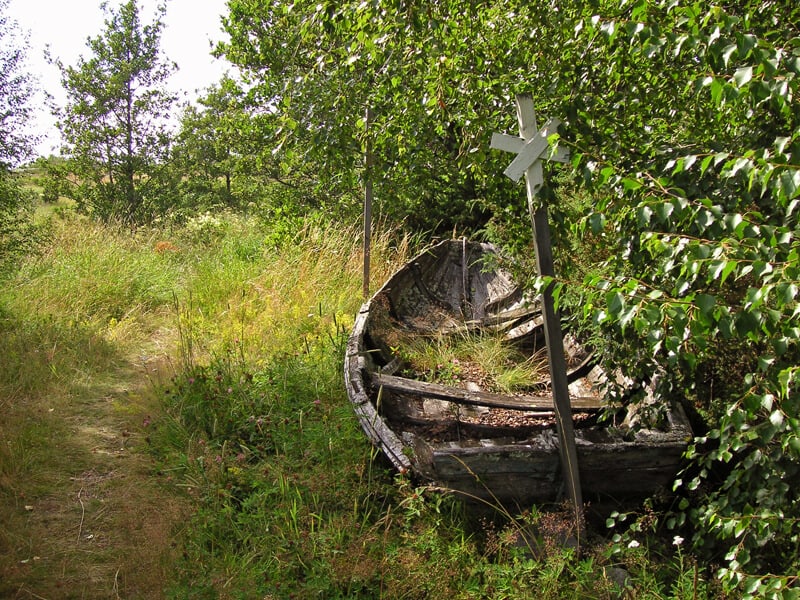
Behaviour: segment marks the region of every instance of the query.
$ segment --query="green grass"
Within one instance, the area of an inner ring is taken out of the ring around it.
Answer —
[[[148,455],[132,450],[138,443],[137,430],[142,417],[156,406],[148,378],[164,355],[160,348],[175,345],[166,326],[171,316],[171,280],[176,274],[151,247],[148,239],[79,219],[50,218],[49,242],[0,288],[0,522],[0,596],[108,598],[116,591],[129,597],[147,597],[160,587],[171,551],[167,536],[173,520],[186,509],[181,499],[152,485]]]
[[[390,473],[367,442],[348,403],[342,380],[343,346],[361,301],[361,253],[358,229],[311,220],[301,231],[225,213],[198,223],[132,232],[73,218],[54,217],[51,242],[0,292],[0,427],[0,509],[6,529],[0,538],[1,593],[28,591],[41,597],[57,597],[67,584],[75,597],[144,597],[199,598],[618,598],[617,569],[627,569],[629,595],[639,598],[712,598],[707,572],[660,538],[642,532],[638,546],[598,531],[580,556],[562,545],[563,521],[557,512],[532,509],[519,516],[492,509],[472,509],[448,494],[415,486],[408,478]],[[372,290],[413,253],[415,242],[390,231],[374,235]],[[453,356],[503,365],[512,386],[521,385],[506,356],[485,340],[479,346],[466,344]],[[97,451],[117,448],[88,435],[89,428],[120,431],[114,443],[127,445],[112,466]],[[103,549],[78,537],[91,529],[107,536]]]
[[[405,370],[410,371],[413,376],[436,383],[457,384],[467,381],[478,383],[483,389],[512,393],[531,389],[549,377],[546,354],[542,351],[527,354],[505,341],[500,334],[481,334],[470,332],[458,332],[431,337],[413,337],[400,343],[396,351],[403,361]]]

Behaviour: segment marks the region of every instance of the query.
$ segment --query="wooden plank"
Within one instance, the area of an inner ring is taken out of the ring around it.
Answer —
[[[512,321],[535,316],[541,312],[538,306],[534,308],[528,307],[522,307],[488,315],[481,319],[477,320],[467,321],[465,325],[472,326],[481,326],[500,325],[506,322]]]
[[[539,159],[544,157],[545,151],[549,147],[548,137],[557,131],[560,121],[557,119],[550,119],[542,130],[536,133],[536,135],[527,140],[523,148],[509,166],[505,169],[504,174],[515,182],[520,180],[523,175],[527,175],[531,168],[536,164],[541,165]]]
[[[579,541],[583,533],[583,504],[573,423],[571,413],[566,364],[564,356],[563,339],[560,319],[555,310],[552,286],[548,286],[542,293],[542,305],[544,317],[545,340],[547,345],[557,427],[562,468],[565,476],[567,491],[574,509]],[[535,160],[526,171],[526,187],[534,234],[538,275],[555,277],[546,203],[537,203],[535,196],[542,183],[542,169],[540,160]],[[517,110],[520,135],[527,139],[541,136],[536,131],[536,119],[532,96],[520,94],[517,98]],[[557,128],[559,122],[554,122],[553,131]]]
[[[515,153],[519,153],[524,148],[526,141],[522,138],[500,133],[493,133],[491,141],[491,147],[497,149]],[[569,162],[569,151],[565,148],[561,147],[557,147],[552,155],[548,155],[543,158],[557,162],[564,163]]]
[[[460,388],[406,378],[382,374],[373,374],[371,380],[371,387],[376,390],[382,388],[390,391],[417,396],[450,401],[459,404],[534,412],[553,412],[555,407],[552,397],[528,395],[513,396],[482,391],[472,391]],[[574,411],[587,412],[600,410],[602,405],[599,397],[575,397],[570,400]]]
[[[483,318],[467,320],[450,326],[440,326],[435,331],[439,333],[450,334],[484,330],[490,330],[496,332],[502,332],[507,329],[511,329],[520,325],[528,321],[532,322],[531,330],[541,323],[540,316],[541,312],[538,308],[534,309],[523,307],[489,315]]]
[[[519,153],[525,145],[525,140],[519,137],[495,132],[492,136],[490,144],[491,148],[514,153]]]
[[[367,370],[368,357],[361,353],[360,349],[363,345],[364,329],[369,316],[370,302],[365,302],[356,317],[352,333],[347,343],[344,370],[345,385],[355,413],[363,430],[372,443],[384,453],[397,469],[402,471],[411,469],[411,462],[403,451],[403,444],[397,436],[384,422],[378,413],[365,386],[364,375]]]

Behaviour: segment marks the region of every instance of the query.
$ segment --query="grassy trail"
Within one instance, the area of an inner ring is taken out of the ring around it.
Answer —
[[[0,431],[3,440],[0,509],[3,530],[0,534],[0,598],[153,598],[161,595],[173,558],[173,536],[188,507],[174,492],[153,478],[151,461],[142,448],[145,426],[157,408],[150,379],[164,369],[166,354],[147,355],[162,346],[153,340],[141,340],[138,347],[129,348],[125,356],[116,356],[93,374],[90,381],[82,380],[80,369],[66,370],[45,395],[4,398]],[[52,345],[52,355],[43,359],[57,365],[58,344]]]
[[[342,326],[335,319],[357,309],[359,256],[350,249],[358,239],[348,232],[311,228],[280,251],[264,251],[264,231],[241,219],[202,221],[202,228],[131,233],[76,218],[53,222],[52,236],[40,256],[30,258],[0,292],[0,598],[161,598],[199,584],[193,575],[180,578],[187,568],[187,539],[194,535],[192,521],[207,492],[190,483],[197,466],[180,457],[193,453],[198,432],[186,431],[168,444],[175,456],[155,458],[153,448],[163,443],[163,423],[172,421],[163,395],[171,377],[191,364],[247,346],[250,359],[258,364],[284,352],[295,357],[299,339],[304,350]],[[231,569],[247,572],[246,563],[210,574],[206,587],[225,590]],[[208,572],[215,557],[203,556],[196,568]],[[338,360],[325,377],[340,382]],[[316,405],[302,393],[298,401]]]
[[[121,232],[77,220],[54,221],[50,240],[39,256],[29,258],[14,278],[0,286],[0,598],[159,598],[174,561],[174,534],[191,506],[178,490],[153,476],[154,468],[144,442],[147,421],[156,418],[159,405],[153,382],[167,373],[176,344],[176,325],[165,278],[178,281],[165,259],[154,252],[150,240],[135,240]]]

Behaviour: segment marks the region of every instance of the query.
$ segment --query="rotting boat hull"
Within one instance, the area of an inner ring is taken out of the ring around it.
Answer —
[[[454,491],[468,498],[519,505],[557,501],[561,497],[562,485],[557,433],[549,415],[553,404],[547,393],[502,394],[485,391],[474,385],[453,386],[415,381],[394,375],[403,367],[397,351],[405,338],[454,332],[490,330],[506,336],[510,342],[535,345],[541,343],[541,319],[537,307],[501,269],[487,267],[495,253],[490,245],[450,239],[422,253],[395,273],[358,312],[347,347],[345,362],[346,389],[365,434],[398,471],[411,473],[421,481]],[[604,375],[570,338],[568,339],[570,394],[576,417],[575,431],[581,484],[585,501],[603,503],[643,498],[671,485],[692,434],[686,415],[679,406],[673,407],[660,428],[633,428],[598,425],[594,416],[603,402],[598,390]]]

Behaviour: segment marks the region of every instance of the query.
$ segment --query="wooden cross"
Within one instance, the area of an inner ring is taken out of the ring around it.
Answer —
[[[516,157],[503,173],[517,183],[523,175],[527,175],[527,181],[534,185],[534,196],[543,183],[541,158],[562,162],[568,162],[568,150],[558,147],[553,155],[543,156],[549,147],[548,137],[556,132],[560,122],[557,118],[550,118],[541,131],[537,129],[535,113],[532,100],[529,95],[522,95],[517,97],[518,115],[520,130],[520,137],[499,133],[494,133],[491,141],[491,148],[517,153]]]
[[[542,158],[565,163],[568,159],[568,152],[562,148],[548,154],[549,145],[548,137],[555,133],[560,122],[556,119],[551,119],[538,131],[532,97],[528,95],[520,95],[516,97],[520,137],[494,133],[491,142],[491,148],[514,152],[518,155],[503,173],[516,182],[525,174],[529,208],[533,226],[538,271],[541,276],[554,277],[550,230],[545,202],[537,203],[535,197],[543,183]],[[569,394],[560,318],[555,310],[552,286],[548,286],[542,293],[545,338],[547,347],[558,435],[561,462],[567,486],[567,491],[574,508],[579,542],[583,528],[583,506]]]

